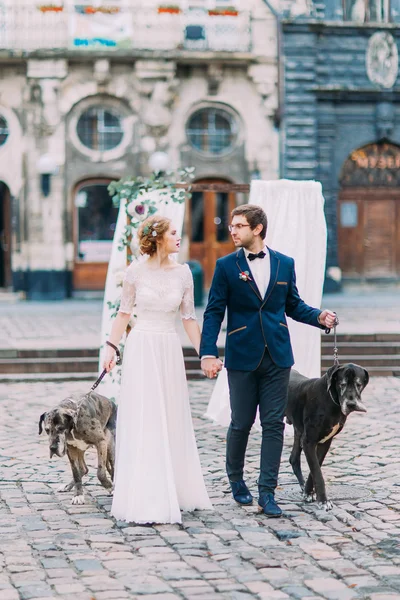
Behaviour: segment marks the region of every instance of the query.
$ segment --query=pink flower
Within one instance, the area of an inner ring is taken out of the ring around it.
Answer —
[[[148,206],[139,201],[133,201],[128,205],[127,210],[128,214],[134,219],[141,221],[145,219],[148,215]]]
[[[145,208],[143,204],[139,204],[135,206],[135,212],[139,215],[143,215],[145,212]]]

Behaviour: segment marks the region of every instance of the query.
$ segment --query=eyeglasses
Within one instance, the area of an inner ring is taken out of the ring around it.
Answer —
[[[228,228],[230,232],[234,231],[235,230],[241,231],[242,228],[246,227],[250,227],[250,225],[248,224],[238,224],[234,225],[229,225]]]

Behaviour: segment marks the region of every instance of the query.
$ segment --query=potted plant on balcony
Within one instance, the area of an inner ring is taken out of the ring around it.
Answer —
[[[178,5],[162,5],[158,6],[158,13],[161,14],[180,14],[181,10],[180,6]]]
[[[63,5],[57,4],[59,5],[53,4],[42,4],[37,6],[38,10],[39,10],[44,13],[49,12],[62,12],[63,10]]]
[[[233,6],[228,6],[224,8],[218,8],[210,9],[207,13],[211,16],[238,16],[239,13],[237,9]]]

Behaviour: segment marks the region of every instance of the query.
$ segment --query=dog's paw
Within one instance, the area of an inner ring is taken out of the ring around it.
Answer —
[[[317,507],[318,509],[326,511],[326,512],[333,509],[333,505],[331,501],[327,500],[326,502],[319,502],[317,503]]]
[[[77,495],[72,498],[71,504],[76,505],[81,505],[85,504],[85,499],[83,494],[81,495]]]
[[[315,501],[315,495],[314,493],[308,494],[304,493],[303,496],[303,498],[304,502],[309,503],[311,503]]]
[[[57,488],[57,492],[70,492],[73,487],[75,485],[70,483],[65,485],[64,484],[60,486]]]

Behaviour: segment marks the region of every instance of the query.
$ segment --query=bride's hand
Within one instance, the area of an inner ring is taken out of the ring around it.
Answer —
[[[103,363],[103,368],[107,370],[107,372],[109,372],[114,368],[116,364],[115,356],[115,352],[112,347],[107,346],[105,357]]]

